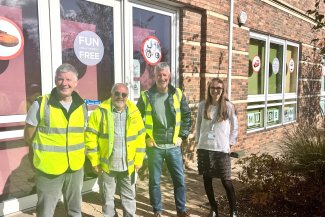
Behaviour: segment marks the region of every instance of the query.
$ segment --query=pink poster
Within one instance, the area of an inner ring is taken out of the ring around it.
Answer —
[[[83,99],[87,99],[96,100],[98,99],[97,84],[97,69],[96,65],[86,65],[79,61],[75,53],[74,46],[74,42],[76,37],[79,33],[83,31],[87,31],[96,32],[96,26],[92,24],[82,23],[73,21],[65,20],[61,20],[61,28],[62,48],[62,52],[63,60],[68,62],[75,66],[79,74],[79,80],[76,92],[77,91]]]
[[[155,30],[143,28],[136,26],[134,26],[133,29],[133,50],[136,51],[141,51],[141,45],[143,44],[144,40],[150,36],[156,35],[155,34]]]
[[[143,54],[141,54],[142,49],[142,45],[147,41],[145,40],[151,37],[156,34],[155,30],[151,29],[144,28],[136,26],[134,26],[133,29],[133,49],[135,53],[139,53],[138,59],[141,55],[143,59],[144,58],[145,62],[145,64],[144,71],[140,71],[140,77],[134,77],[134,81],[140,81],[141,89],[142,90],[146,90],[150,88],[154,83],[154,72],[153,74],[154,67],[147,62],[144,57]],[[159,62],[161,58],[161,56],[160,55]]]
[[[21,9],[12,7],[0,6],[0,80],[0,100],[1,104],[0,109],[0,115],[4,116],[9,115],[26,114],[26,108],[21,108],[20,105],[25,104],[26,100],[25,75],[24,54],[23,50],[24,46],[24,39],[22,31],[22,13]]]

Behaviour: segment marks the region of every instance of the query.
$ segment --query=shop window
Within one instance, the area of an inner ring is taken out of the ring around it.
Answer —
[[[262,130],[267,128],[289,123],[296,120],[297,96],[297,82],[298,72],[299,50],[299,45],[288,41],[256,33],[250,33],[249,58],[248,81],[248,98],[247,127],[248,131]],[[255,118],[255,113],[260,113],[261,117],[259,122],[256,123]],[[266,86],[267,91],[263,91]]]
[[[269,65],[268,70],[269,68],[268,79],[268,94],[275,94],[282,93],[282,78],[283,66],[282,68],[283,62],[283,46],[278,44],[270,43],[269,56]]]
[[[298,62],[297,63],[298,55],[298,48],[293,46],[288,45],[287,47],[286,64],[285,87],[285,93],[295,93],[297,89],[296,86],[297,86]]]
[[[37,5],[36,0],[27,2],[23,1],[15,1],[8,3],[11,1],[1,1],[0,4],[0,84],[0,100],[1,104],[0,111],[0,116],[15,115],[21,115],[26,114],[27,110],[36,97],[41,94],[40,58],[39,49],[38,21],[37,12]],[[17,84],[17,78],[19,78],[19,82]]]
[[[41,93],[41,75],[39,33],[38,1],[34,0],[17,0],[15,1],[0,1],[0,172],[0,202],[29,195],[31,191],[35,193],[33,176],[34,172],[28,155],[29,149],[22,138],[26,112],[30,106]],[[5,214],[6,209],[0,209],[0,216]]]
[[[133,54],[133,74],[130,76],[133,77],[132,89],[133,93],[132,95],[135,102],[140,96],[140,91],[149,89],[154,83],[154,66],[160,62],[166,62],[170,65],[172,74],[171,75],[173,84],[174,84],[176,75],[173,69],[175,54],[172,52],[176,45],[172,41],[175,26],[172,24],[175,18],[175,11],[167,12],[166,9],[160,8],[155,8],[155,9],[144,6],[134,5],[132,8],[132,16]]]
[[[281,123],[281,119],[282,115],[281,116],[282,110],[282,106],[271,106],[273,107],[268,107],[267,110],[267,124],[268,126],[277,125],[280,123]]]
[[[265,59],[265,41],[252,38],[250,39],[249,50],[249,56],[248,87],[248,93],[249,95],[253,95],[264,94],[264,87]]]
[[[293,104],[289,105],[285,105],[284,108],[284,122],[291,122],[295,120],[296,120],[296,106],[297,108],[296,104]]]
[[[90,100],[90,101],[97,100],[102,101],[108,98],[110,93],[111,88],[114,81],[114,56],[113,7],[81,0],[61,0],[61,26],[62,62],[68,62],[75,66],[79,73],[79,80],[77,90],[83,99]],[[93,18],[95,14],[97,18]]]
[[[247,122],[248,120],[247,126],[249,130],[256,129],[258,129],[264,126],[264,109],[262,108],[258,108],[254,109],[251,109],[247,111]]]

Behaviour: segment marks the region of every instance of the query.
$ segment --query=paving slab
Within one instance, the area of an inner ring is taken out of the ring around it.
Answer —
[[[207,216],[209,209],[207,197],[205,195],[203,184],[202,177],[197,174],[197,171],[189,169],[186,172],[187,198],[187,207],[192,217],[198,217]],[[143,180],[138,180],[137,185],[137,207],[136,216],[141,217],[148,217],[152,216],[152,209],[150,205],[148,189],[148,179]],[[176,216],[173,188],[171,179],[168,174],[162,177],[162,198],[164,211],[162,217],[169,217]],[[83,217],[93,217],[102,216],[101,203],[99,192],[91,192],[83,195],[83,200],[82,207]],[[56,209],[54,217],[62,217],[66,216],[63,203],[59,202]],[[225,195],[225,192],[220,181],[216,179],[214,181],[215,193],[216,195],[220,194]],[[36,216],[35,209],[34,209],[10,216],[19,217],[27,217]],[[118,215],[123,217],[119,196],[116,196],[116,204]],[[221,217],[229,215],[225,213],[220,213]]]
[[[187,165],[188,169],[185,170],[186,178],[185,178],[187,189],[187,207],[192,217],[203,217],[208,215],[209,211],[209,207],[208,200],[205,194],[203,183],[202,176],[198,175],[196,169],[196,162],[193,162]],[[152,209],[150,205],[148,187],[149,185],[147,177],[143,180],[138,179],[136,192],[137,206],[136,216],[141,217],[148,217],[152,216]],[[163,208],[164,210],[162,217],[171,217],[176,216],[174,201],[174,197],[172,181],[169,174],[165,173],[162,177],[161,183]],[[101,203],[99,192],[92,192],[83,195],[83,200],[82,207],[83,217],[97,217],[102,216]],[[253,153],[258,154],[266,152],[272,155],[278,155],[282,152],[277,144],[271,144],[262,149],[256,150],[249,150],[245,152],[244,157],[246,157]],[[216,197],[225,197],[226,193],[219,179],[214,179],[214,189]],[[62,217],[66,216],[63,203],[59,202],[56,209],[54,217]],[[237,159],[232,158],[232,178],[237,179],[237,173],[241,170],[240,166],[236,164]],[[10,215],[14,217],[27,217],[36,216],[35,209],[22,212],[18,214]],[[116,196],[116,204],[118,215],[123,217],[119,196]],[[219,217],[226,217],[230,215],[227,212],[222,210],[228,210],[228,207],[224,207],[219,213]],[[234,181],[235,192],[243,186],[239,183]]]

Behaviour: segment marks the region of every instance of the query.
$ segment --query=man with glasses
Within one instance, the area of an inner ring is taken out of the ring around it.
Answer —
[[[170,80],[171,74],[169,65],[165,62],[161,62],[155,66],[155,84],[147,91],[142,92],[139,100],[137,104],[142,116],[145,120],[146,132],[146,138],[148,162],[149,174],[149,187],[150,201],[153,208],[154,216],[160,217],[162,214],[162,205],[160,185],[161,174],[164,160],[172,177],[174,188],[174,195],[177,214],[178,217],[185,217],[190,216],[186,210],[186,190],[184,178],[184,171],[181,147],[182,140],[188,137],[191,124],[191,114],[189,106],[184,95],[181,90],[170,85]]]
[[[117,216],[114,203],[114,197],[117,185],[120,186],[120,194],[124,217],[131,217],[135,216],[136,209],[135,192],[135,173],[141,168],[145,154],[145,131],[142,119],[141,114],[135,104],[128,99],[128,88],[125,84],[117,83],[112,87],[111,94],[111,98],[102,102],[100,106],[92,112],[89,119],[88,126],[86,130],[85,137],[87,151],[87,155],[92,165],[93,171],[99,175],[99,184],[103,202],[103,215],[106,217],[112,217]]]

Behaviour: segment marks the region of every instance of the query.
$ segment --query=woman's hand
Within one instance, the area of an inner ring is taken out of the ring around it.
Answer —
[[[181,146],[182,142],[182,138],[181,137],[177,137],[176,142],[175,146],[176,145],[177,146]]]

